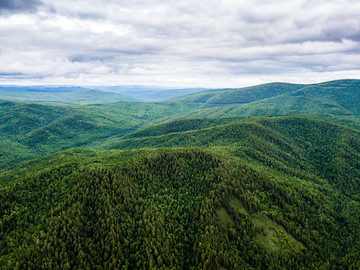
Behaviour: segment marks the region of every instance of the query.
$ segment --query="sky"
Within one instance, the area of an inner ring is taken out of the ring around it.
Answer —
[[[277,81],[297,83],[312,83],[345,78],[360,79],[360,1],[356,0],[225,0],[219,1],[191,0],[60,0],[0,0],[0,84],[37,85],[157,85],[177,87],[239,87]]]

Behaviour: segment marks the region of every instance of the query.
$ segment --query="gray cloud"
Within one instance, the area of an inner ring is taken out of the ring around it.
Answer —
[[[24,12],[34,12],[36,11],[38,6],[42,3],[38,0],[0,0],[0,12],[5,13]]]
[[[31,83],[31,77],[37,82],[51,83],[108,84],[149,84],[207,86],[230,86],[276,80],[300,80],[309,81],[324,80],[330,76],[360,77],[359,67],[360,59],[360,18],[360,3],[352,0],[334,1],[286,0],[250,1],[239,0],[210,1],[200,0],[196,1],[184,0],[180,1],[140,0],[129,1],[117,0],[102,1],[98,0],[56,1],[51,0],[9,1],[0,0],[0,10],[7,11],[7,17],[0,16],[0,33],[2,40],[0,44],[0,81]],[[12,77],[1,74],[20,74]]]

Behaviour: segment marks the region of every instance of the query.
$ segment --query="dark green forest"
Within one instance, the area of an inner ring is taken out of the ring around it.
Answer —
[[[97,94],[93,98],[95,102],[52,105],[46,100],[34,103],[2,100],[0,106],[0,269],[360,269],[360,131],[359,127],[360,83],[356,80],[345,80],[312,85],[298,85],[278,83],[245,88],[212,90],[188,95],[163,102],[134,102],[96,103]]]

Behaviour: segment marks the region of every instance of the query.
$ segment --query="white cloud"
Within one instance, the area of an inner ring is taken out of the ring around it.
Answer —
[[[250,82],[279,81],[320,81],[339,76],[359,78],[360,26],[360,2],[351,0],[312,1],[306,0],[287,1],[283,0],[251,1],[224,0],[220,1],[176,1],[142,0],[130,1],[70,0],[57,1],[47,0],[42,2],[32,1],[30,6],[22,5],[17,8],[7,8],[6,12],[0,15],[0,82],[5,83],[118,84],[153,84],[185,86],[211,86],[218,87],[241,86]]]

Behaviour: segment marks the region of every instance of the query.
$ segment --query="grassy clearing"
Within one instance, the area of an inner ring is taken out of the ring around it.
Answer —
[[[229,215],[224,207],[222,207],[218,209],[217,208],[216,213],[220,220],[229,226],[234,227],[234,222],[231,218],[230,215]]]
[[[258,232],[256,236],[256,240],[266,245],[271,251],[284,250],[296,252],[300,252],[303,248],[303,245],[298,241],[281,226],[272,220],[261,214],[252,215],[252,219],[256,227]]]

